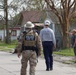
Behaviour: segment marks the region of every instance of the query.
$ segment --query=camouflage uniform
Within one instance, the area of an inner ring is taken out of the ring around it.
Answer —
[[[36,51],[30,50],[22,50],[22,44],[24,37],[24,35],[22,35],[22,38],[21,38],[17,47],[18,53],[22,52],[22,56],[21,63],[22,64],[21,71],[21,75],[27,75],[26,73],[27,69],[26,71],[27,67],[28,60],[30,65],[29,75],[35,75],[35,69],[37,62],[37,58]],[[37,33],[35,31],[34,35],[35,33],[36,42],[38,49],[38,56],[41,55],[42,45],[42,43]],[[33,30],[32,29],[29,33],[29,34],[33,34]],[[27,44],[28,46],[28,43]]]

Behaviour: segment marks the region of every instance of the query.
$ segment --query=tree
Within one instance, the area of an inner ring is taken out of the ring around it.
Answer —
[[[4,0],[4,14],[6,27],[6,43],[9,43],[9,37],[8,24],[8,11],[7,13],[8,9],[7,5],[8,6],[7,4],[7,0]]]
[[[51,10],[57,17],[60,23],[62,31],[63,43],[63,47],[65,48],[69,46],[69,38],[67,33],[65,33],[69,31],[70,21],[72,17],[76,12],[76,0],[45,0],[47,4]]]
[[[36,10],[34,9],[39,10],[43,10],[45,5],[43,4],[45,4],[45,0],[21,0],[20,2],[21,6],[21,10],[23,7],[23,10]]]
[[[17,0],[16,1],[14,0],[10,2],[10,1],[7,0],[0,0],[0,9],[2,11],[4,10],[4,15],[0,15],[3,21],[4,20],[5,23],[4,25],[5,25],[5,29],[4,30],[6,30],[6,38],[5,41],[6,43],[9,43],[9,40],[10,38],[9,38],[9,26],[8,26],[8,19],[10,19],[11,18],[12,19],[13,16],[16,15],[17,12],[18,6],[17,6],[19,2],[18,2],[19,0]],[[10,12],[12,11],[12,14]],[[17,2],[17,3],[16,3]],[[16,11],[16,12],[15,12]],[[13,15],[13,16],[12,15]],[[4,35],[5,35],[5,34]]]
[[[45,1],[43,0],[31,0],[33,1],[29,0],[28,1],[27,9],[29,6],[31,9],[41,10],[45,9],[44,8]],[[31,7],[32,7],[33,8],[31,8]]]

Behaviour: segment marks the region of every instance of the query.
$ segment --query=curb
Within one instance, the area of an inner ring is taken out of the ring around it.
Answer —
[[[65,64],[69,64],[74,65],[76,66],[76,60],[74,60],[72,56],[66,56],[58,55],[54,54],[53,56],[55,61],[60,62]]]

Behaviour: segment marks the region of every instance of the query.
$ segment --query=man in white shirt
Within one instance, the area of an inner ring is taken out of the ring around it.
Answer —
[[[46,65],[46,71],[54,70],[53,69],[53,58],[52,54],[53,52],[53,48],[56,48],[56,42],[54,32],[53,30],[49,28],[50,24],[50,21],[49,20],[45,20],[44,24],[44,28],[40,31],[40,36],[42,41],[43,47],[43,51]]]

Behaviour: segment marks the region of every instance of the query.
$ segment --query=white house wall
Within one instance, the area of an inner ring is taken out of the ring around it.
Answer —
[[[17,30],[17,35],[15,36],[11,36],[11,40],[17,40],[18,35],[19,37],[20,31],[21,30]]]
[[[1,40],[4,40],[4,30],[0,30],[0,36]]]
[[[21,30],[17,30],[17,35],[15,36],[11,36],[11,40],[17,40],[18,35],[19,37],[20,31]],[[0,30],[0,37],[3,42],[4,39],[4,30]],[[6,34],[6,30],[5,33]],[[5,35],[5,36],[6,36],[7,35]]]
[[[20,32],[20,30],[17,30],[17,38],[19,36]]]

